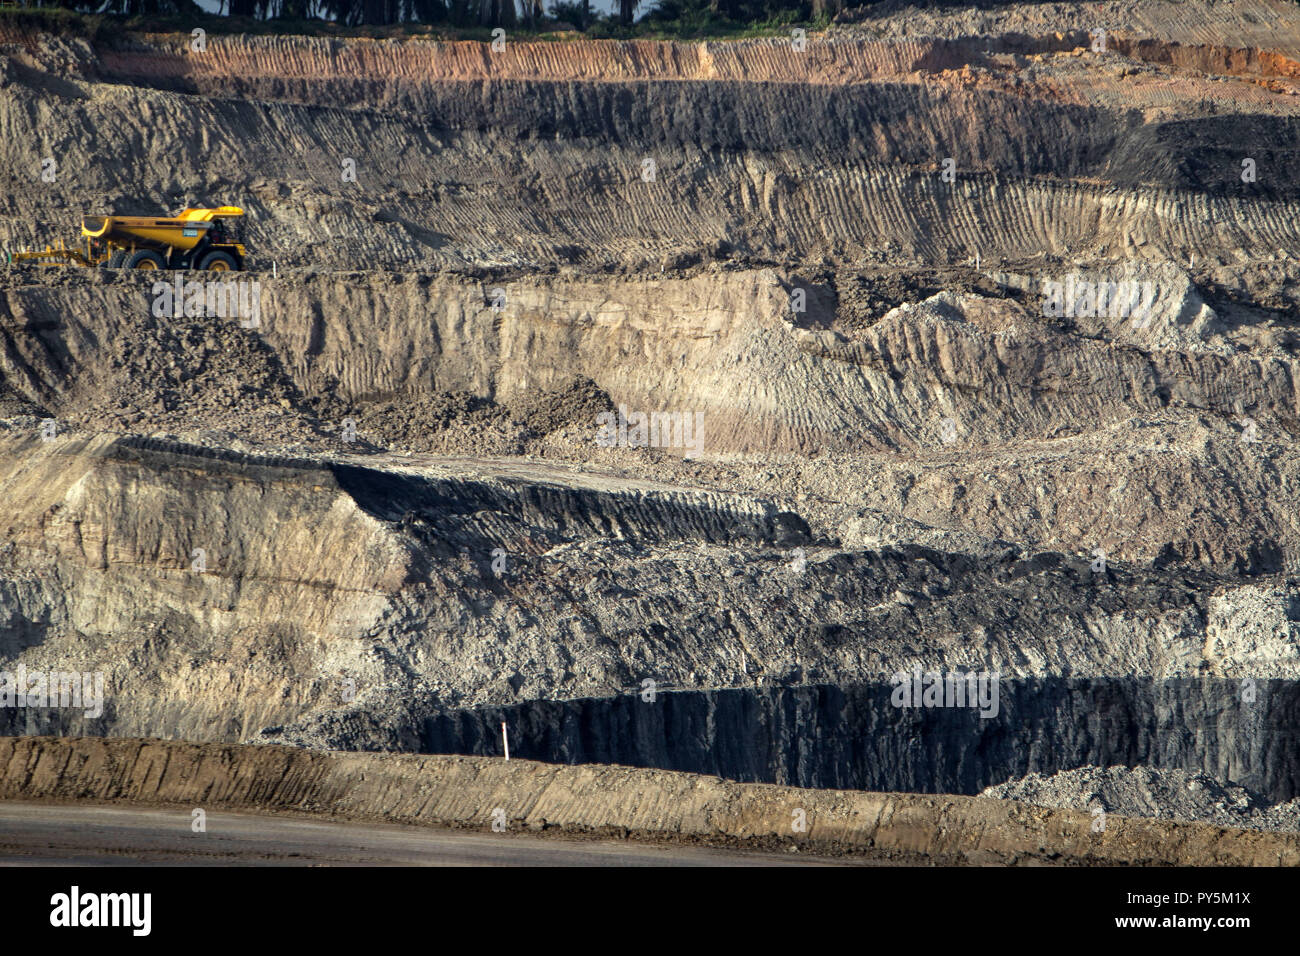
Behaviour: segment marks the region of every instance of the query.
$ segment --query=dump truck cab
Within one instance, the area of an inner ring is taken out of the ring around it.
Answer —
[[[240,207],[222,206],[214,208],[186,208],[173,217],[92,216],[83,219],[82,234],[87,241],[91,259],[112,268],[165,269],[200,269],[216,271],[242,271],[245,267],[246,251],[238,233],[237,220],[245,214]]]
[[[180,258],[183,263],[172,267],[209,269],[214,271],[243,270],[246,254],[239,228],[240,220],[244,214],[240,207],[224,206],[215,209],[185,209],[178,215],[178,219],[194,223],[189,227],[183,227],[183,236],[187,238],[190,229],[205,230],[196,246]],[[221,252],[226,256],[213,256],[212,252]],[[226,262],[227,255],[234,263]]]

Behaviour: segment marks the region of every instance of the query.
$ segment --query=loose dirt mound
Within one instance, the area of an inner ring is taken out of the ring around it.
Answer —
[[[522,396],[514,412],[535,435],[544,436],[564,427],[590,429],[594,427],[597,416],[612,409],[615,405],[607,393],[589,378],[579,378],[556,390],[534,395]]]
[[[392,400],[348,404],[323,396],[312,403],[320,415],[334,422],[352,419],[359,439],[377,446],[421,453],[484,456],[520,455],[548,448],[547,437],[561,430],[564,449],[571,452],[593,444],[596,416],[612,407],[610,397],[590,379],[577,379],[558,388],[520,395],[510,408],[468,392],[440,393],[425,399],[406,396]]]
[[[1047,776],[1037,774],[986,789],[981,796],[1022,801],[1034,805],[1091,811],[1099,807],[1108,814],[1135,817],[1149,817],[1271,831],[1300,831],[1300,799],[1274,805],[1243,787],[1223,784],[1203,773],[1135,767],[1084,767]]]

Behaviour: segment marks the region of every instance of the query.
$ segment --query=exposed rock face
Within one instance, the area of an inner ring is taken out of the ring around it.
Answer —
[[[283,448],[355,450],[338,439],[349,415],[359,440],[382,441],[391,402],[420,404],[448,391],[519,406],[587,379],[624,410],[699,415],[698,458],[683,461],[684,443],[665,449],[599,448],[595,415],[573,418],[547,442],[507,429],[499,446],[610,464],[650,463],[654,479],[736,489],[735,461],[756,494],[776,494],[823,538],[859,548],[904,540],[952,550],[955,533],[1148,563],[1161,555],[1251,573],[1290,570],[1300,549],[1291,503],[1300,482],[1291,436],[1297,432],[1296,360],[1285,348],[1248,343],[1241,333],[1174,339],[1166,348],[1125,340],[1129,323],[1034,315],[1015,297],[943,293],[890,310],[865,329],[841,326],[834,287],[771,270],[711,272],[685,278],[602,281],[580,277],[489,282],[457,276],[262,278],[261,328],[241,329],[232,321],[152,316],[151,282],[127,276],[72,277],[57,285],[12,282],[0,302],[7,331],[0,353],[7,389],[30,409],[91,430],[161,428],[194,442],[222,445],[261,434]],[[1176,337],[1179,317],[1206,312],[1204,300],[1165,272],[1135,271],[1172,290],[1149,325]],[[807,312],[790,313],[791,291],[806,291]],[[775,473],[761,466],[764,457],[783,464]],[[478,450],[468,434],[458,450]]]
[[[316,269],[508,266],[543,269],[570,264],[652,270],[734,254],[779,263],[820,260],[851,266],[904,260],[947,263],[1080,255],[1201,262],[1233,269],[1295,247],[1300,160],[1294,28],[1262,28],[1262,23],[1291,23],[1285,4],[1272,1],[1250,15],[1197,4],[1211,23],[1225,16],[1238,48],[1188,35],[1186,6],[1164,4],[1141,25],[1122,4],[1063,9],[1020,36],[877,37],[878,28],[834,30],[798,52],[784,39],[727,44],[510,43],[497,55],[478,43],[212,37],[204,53],[189,51],[190,37],[153,37],[97,47],[18,34],[4,59],[6,139],[0,157],[31,190],[15,191],[0,214],[0,242],[41,242],[88,199],[146,213],[208,192],[249,209],[249,240],[260,262]],[[1123,22],[1108,53],[1092,55],[1083,22]],[[39,179],[56,129],[61,178]],[[1241,149],[1253,142],[1260,174],[1243,184]],[[947,158],[956,178],[940,176]]]
[[[260,458],[159,442],[101,437],[13,442],[1,489],[22,507],[13,520],[4,579],[7,653],[30,670],[106,671],[110,703],[95,728],[114,734],[168,734],[241,740],[274,725],[278,736],[338,748],[428,749],[425,721],[445,707],[627,693],[651,678],[667,688],[866,683],[917,666],[999,671],[1004,677],[1129,674],[1164,680],[1204,675],[1261,680],[1300,673],[1300,625],[1291,583],[1276,577],[1245,585],[1201,571],[1114,566],[1096,573],[1087,560],[1050,553],[1024,558],[1014,549],[977,558],[913,547],[853,553],[814,538],[804,520],[766,500],[671,488],[556,469],[548,475],[485,462]],[[978,779],[939,775],[927,789],[969,790],[1008,777],[986,769]],[[80,714],[13,712],[19,729],[41,716],[80,730]],[[1128,756],[1152,751],[1137,732],[1117,746]],[[846,781],[811,768],[808,785]],[[992,728],[1023,725],[1009,709]],[[744,761],[763,760],[737,743]]]
[[[512,756],[562,763],[618,763],[715,774],[731,779],[823,788],[924,792],[978,793],[1087,810],[1088,804],[1054,799],[1051,787],[987,787],[990,782],[1099,764],[1134,764],[1181,773],[1204,771],[1214,778],[1238,781],[1261,794],[1247,810],[1294,798],[1300,791],[1300,765],[1288,744],[1297,701],[1294,680],[1251,682],[1244,701],[1242,682],[1233,680],[1005,679],[975,707],[896,707],[895,683],[650,694],[636,691],[617,699],[532,702],[511,708],[453,712],[427,721],[421,747],[432,753],[501,754],[500,722],[508,723]],[[1116,798],[1104,808],[1123,815],[1146,815],[1162,802],[1154,795],[1143,808]],[[1187,806],[1175,819],[1202,819],[1204,807]]]
[[[1012,778],[1121,763],[1208,774],[1280,801],[1297,795],[1292,682],[1300,675],[1298,290],[1300,23],[1291,4],[1261,3],[1049,5],[981,11],[870,10],[795,48],[783,39],[703,44],[511,42],[499,56],[480,44],[218,37],[197,55],[178,37],[66,38],[11,31],[0,39],[0,162],[14,173],[0,203],[0,243],[10,248],[72,234],[80,214],[223,202],[245,206],[259,323],[160,311],[153,275],[12,266],[0,282],[0,670],[103,672],[104,713],[0,707],[0,732],[141,735],[354,749],[493,753],[503,717],[520,755],[642,764],[810,786],[976,792]],[[1006,696],[996,719],[890,706],[890,676],[914,668],[998,672]],[[674,440],[635,431],[639,416],[679,416]],[[1091,51],[1093,24],[1109,29],[1106,51]],[[614,413],[616,441],[602,439],[598,416]],[[1140,293],[1140,315],[1120,306],[1122,289]]]

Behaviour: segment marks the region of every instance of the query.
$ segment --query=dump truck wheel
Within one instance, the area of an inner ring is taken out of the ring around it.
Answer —
[[[125,262],[126,254],[123,250],[119,250],[112,253],[107,263],[107,268],[118,270],[122,268]]]
[[[160,270],[167,268],[165,262],[161,255],[151,250],[136,250],[127,260],[125,265],[127,269]]]
[[[200,269],[214,271],[237,271],[237,264],[233,256],[222,251],[212,251],[203,258],[200,265]]]

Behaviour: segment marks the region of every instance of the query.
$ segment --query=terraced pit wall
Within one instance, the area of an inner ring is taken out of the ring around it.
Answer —
[[[259,329],[199,316],[156,316],[139,275],[16,267],[0,276],[0,500],[17,503],[0,524],[0,656],[6,665],[104,671],[111,693],[104,716],[12,712],[7,730],[287,742],[317,749],[479,749],[504,708],[540,757],[670,763],[760,779],[959,790],[1064,761],[1128,760],[1242,776],[1277,798],[1295,792],[1292,698],[1274,683],[1300,677],[1297,336],[1300,169],[1294,4],[1188,1],[911,14],[813,36],[806,56],[771,40],[733,44],[510,43],[499,58],[482,45],[219,38],[192,56],[185,37],[120,37],[98,44],[35,33],[2,38],[0,246],[45,245],[94,211],[151,213],[195,200],[240,204],[264,301]],[[1052,740],[1053,759],[1008,725],[905,724],[877,704],[881,682],[909,666],[1000,670],[1008,684],[1008,709]],[[705,453],[592,446],[595,407],[702,412]],[[1154,286],[1152,322],[1047,314],[1041,284],[1076,272]],[[661,680],[674,724],[624,723],[644,679]],[[1245,709],[1228,692],[1245,679],[1269,692]],[[1098,16],[1112,28],[1108,53],[1086,48]],[[938,744],[913,756],[899,741],[920,729]],[[753,719],[728,745],[707,727]],[[566,414],[517,411],[550,402]]]
[[[1288,99],[1253,81],[1297,72],[1285,51],[1202,47],[1118,31],[1114,49],[1177,75],[1133,78],[1104,55],[1089,53],[1087,29],[1058,27],[1041,35],[1006,38],[878,38],[845,31],[812,37],[804,54],[779,39],[730,43],[511,42],[497,55],[484,44],[212,36],[204,53],[189,51],[190,37],[124,38],[116,47],[24,33],[9,36],[3,63],[7,136],[0,157],[19,182],[26,169],[37,188],[16,190],[0,213],[0,244],[41,245],[76,225],[67,216],[92,204],[151,211],[192,193],[213,191],[248,210],[248,240],[259,264],[332,269],[459,265],[647,270],[731,256],[776,263],[964,262],[979,253],[986,262],[1079,252],[1152,260],[1211,256],[1242,264],[1296,245],[1300,123]],[[1261,174],[1249,185],[1240,178],[1243,143],[1253,143]],[[42,161],[56,154],[62,173],[54,183],[41,180]],[[1227,88],[1195,73],[1202,68],[1235,78]],[[939,176],[945,158],[954,160],[955,180]]]

